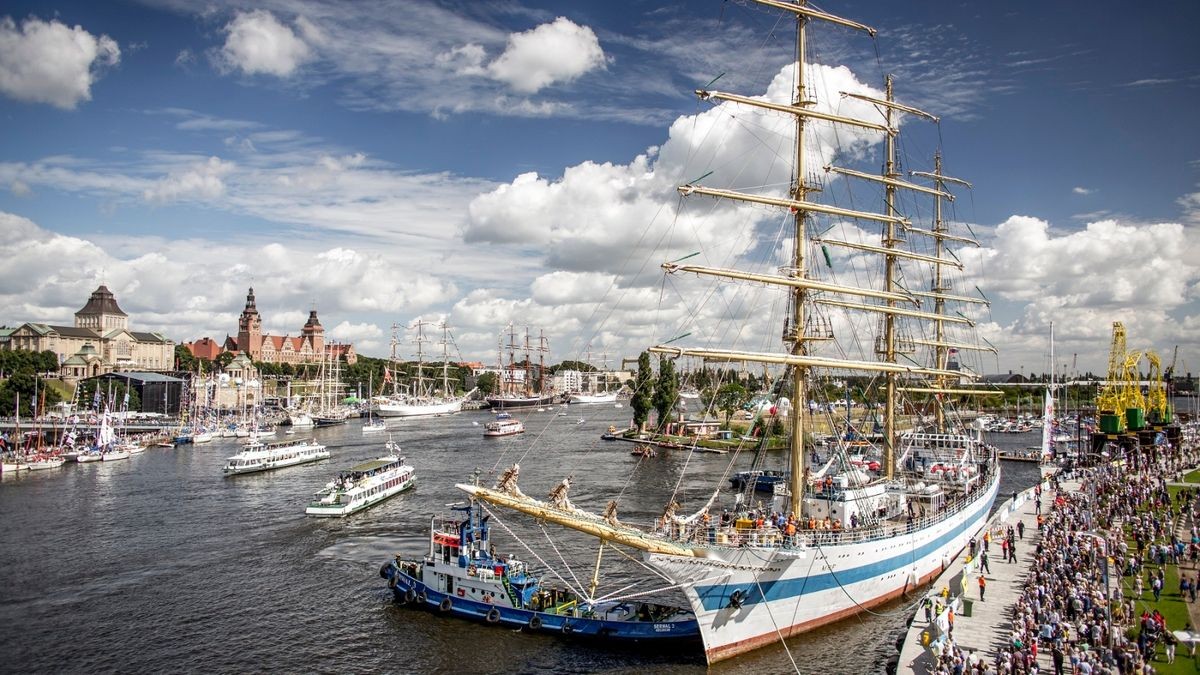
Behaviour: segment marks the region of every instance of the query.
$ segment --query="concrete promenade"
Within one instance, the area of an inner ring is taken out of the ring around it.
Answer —
[[[953,635],[956,643],[965,654],[990,662],[999,648],[1007,644],[1011,631],[1012,610],[1035,557],[1035,550],[1041,534],[1037,530],[1035,501],[1032,488],[1017,495],[1015,502],[1010,496],[984,528],[993,532],[989,552],[989,570],[982,573],[986,582],[985,599],[981,602],[978,582],[980,567],[978,556],[967,563],[968,551],[961,552],[931,586],[928,594],[940,594],[945,587],[950,593],[950,606],[954,611]],[[938,636],[943,632],[929,626],[923,607],[919,607],[904,639],[898,662],[897,672],[923,675],[932,672],[937,656],[927,643],[931,640],[936,649]],[[1000,541],[1008,527],[1016,529],[1018,520],[1025,523],[1024,538],[1016,541],[1017,563],[1004,561]],[[1047,483],[1043,483],[1042,505],[1046,509],[1050,496]],[[1078,481],[1063,481],[1064,490],[1079,489]],[[935,617],[933,623],[946,626],[948,610],[940,617]],[[977,552],[983,547],[983,529],[976,534]],[[1049,658],[1039,654],[1039,661],[1044,666],[1050,666]],[[965,599],[970,600],[969,616],[963,600],[965,587]]]

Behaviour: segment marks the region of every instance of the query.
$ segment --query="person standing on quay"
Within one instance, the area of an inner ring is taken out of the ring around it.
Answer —
[[[1010,540],[1008,543],[1008,554],[1010,563],[1014,563],[1018,562],[1017,557],[1015,551],[1015,541]]]
[[[980,559],[981,570],[986,573],[990,573],[989,561],[989,557],[986,549],[981,552]]]
[[[1017,526],[1017,530],[1019,538],[1023,540],[1023,536],[1025,528],[1025,525],[1023,521],[1018,521]]]
[[[980,597],[980,602],[984,601],[985,592],[986,588],[986,581],[984,575],[980,574],[978,581]]]

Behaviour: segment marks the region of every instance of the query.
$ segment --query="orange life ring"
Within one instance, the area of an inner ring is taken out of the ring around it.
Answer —
[[[459,588],[458,590],[457,588],[457,595],[460,597],[465,597],[465,592],[463,588]]]

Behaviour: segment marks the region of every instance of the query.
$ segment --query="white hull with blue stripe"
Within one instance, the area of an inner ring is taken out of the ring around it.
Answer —
[[[989,484],[972,494],[975,498],[952,513],[916,530],[848,543],[814,544],[805,548],[711,547],[692,557],[648,552],[646,561],[682,587],[697,618],[709,663],[718,661],[843,618],[905,594],[934,578],[984,525],[997,495],[1000,475],[996,469]],[[828,538],[852,539],[861,533],[846,530]]]

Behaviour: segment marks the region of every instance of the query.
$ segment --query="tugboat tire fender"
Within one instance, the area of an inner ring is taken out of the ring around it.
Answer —
[[[439,606],[440,611],[447,612],[451,610],[453,606],[453,602],[449,596],[443,598]]]
[[[380,568],[379,573],[382,578],[389,578],[388,569],[391,563],[386,563]]]
[[[565,634],[569,634],[574,631],[574,627],[568,622],[564,622],[561,627],[561,631]]]
[[[397,586],[399,574],[395,574],[388,578],[388,587],[394,590]]]
[[[499,622],[500,618],[500,612],[497,608],[493,607],[487,612],[486,618],[487,623],[495,623]]]
[[[427,597],[423,591],[418,594],[416,598],[419,604],[423,605],[427,604]]]
[[[411,602],[417,598],[417,595],[414,589],[410,588],[405,591],[404,597],[407,602]]]
[[[542,621],[539,616],[535,615],[529,619],[528,626],[531,630],[537,630],[541,629],[542,625]]]

